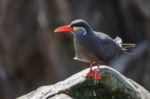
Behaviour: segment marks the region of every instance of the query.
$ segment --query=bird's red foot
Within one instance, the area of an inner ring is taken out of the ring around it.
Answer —
[[[90,71],[86,74],[86,78],[90,77],[94,77],[94,72],[91,68]]]
[[[94,74],[94,78],[93,76],[94,80],[100,80],[101,78],[101,73],[98,71],[97,70]]]

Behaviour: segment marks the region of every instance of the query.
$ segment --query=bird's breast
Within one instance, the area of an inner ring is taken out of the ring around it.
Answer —
[[[83,39],[75,38],[74,40],[75,54],[75,58],[74,59],[89,63],[92,62],[100,62],[100,61],[94,54],[92,50],[91,52],[91,45],[90,45],[88,40],[87,42],[87,38],[81,38]]]

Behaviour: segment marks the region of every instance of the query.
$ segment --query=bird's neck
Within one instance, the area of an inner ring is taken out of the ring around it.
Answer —
[[[93,33],[93,29],[88,25],[84,28],[86,28],[86,32],[89,34],[92,34]]]

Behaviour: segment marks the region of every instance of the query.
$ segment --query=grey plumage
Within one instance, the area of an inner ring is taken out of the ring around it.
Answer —
[[[122,42],[121,38],[117,37],[117,38],[113,40],[111,37],[106,34],[99,32],[93,31],[93,30],[88,24],[88,23],[82,20],[75,20],[77,21],[73,21],[71,25],[74,26],[79,27],[81,28],[77,31],[73,32],[74,38],[75,56],[74,59],[89,63],[94,62],[103,63],[108,62],[115,58],[115,57],[119,55],[123,52],[121,44],[122,44]]]
[[[120,43],[116,42],[109,36],[103,33],[99,32],[94,32],[91,34],[85,34],[84,36],[84,31],[79,30],[81,31],[79,32],[78,30],[75,34],[74,32],[74,43],[75,51],[76,55],[74,59],[79,60],[81,61],[90,63],[93,62],[103,63],[111,61],[112,59],[121,54],[123,50],[122,49],[120,45]]]
[[[101,75],[100,72],[96,71],[95,73],[92,69],[93,64],[94,66],[94,63],[98,63],[97,65],[99,68],[100,64],[109,64],[109,63],[114,61],[117,57],[124,53],[125,50],[126,52],[126,49],[121,46],[123,46],[122,39],[119,37],[115,37],[117,38],[113,39],[109,36],[108,35],[101,32],[99,32],[93,31],[93,30],[87,22],[83,20],[74,20],[70,25],[58,27],[58,28],[53,31],[56,32],[72,32],[72,33],[74,36],[74,41],[75,55],[74,59],[77,60],[79,60],[85,62],[90,63],[90,69],[88,73],[87,72],[86,77],[92,77],[96,80],[97,80],[101,79]]]
[[[72,32],[72,33],[74,36],[74,41],[75,55],[74,59],[79,60],[81,61],[90,63],[94,62],[101,63],[107,63],[111,61],[120,55],[124,53],[124,51],[127,51],[127,49],[123,47],[122,39],[119,37],[115,37],[117,38],[113,39],[105,33],[99,32],[94,31],[86,21],[79,19],[81,20],[77,20],[73,21],[70,25],[60,27],[55,30],[55,32],[63,32],[67,31]],[[130,46],[125,46],[128,47],[132,47]]]

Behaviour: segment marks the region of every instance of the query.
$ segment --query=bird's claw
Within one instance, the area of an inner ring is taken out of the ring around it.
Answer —
[[[100,80],[101,78],[101,73],[99,71],[93,72],[95,71],[91,70],[86,74],[86,78],[92,77],[94,80]]]
[[[94,77],[94,73],[95,74],[93,70],[92,69],[86,74],[86,78],[90,77]]]
[[[101,78],[101,73],[98,71],[97,70],[94,74],[94,75],[93,79],[96,80],[100,80]]]
[[[86,78],[92,77],[95,81],[96,79],[96,81],[101,79],[101,73],[98,71],[94,71],[92,70],[92,66],[96,65],[96,67],[97,65],[99,69],[100,64],[95,62],[91,62],[93,63],[90,63],[90,67],[91,67],[89,71],[86,75]]]

